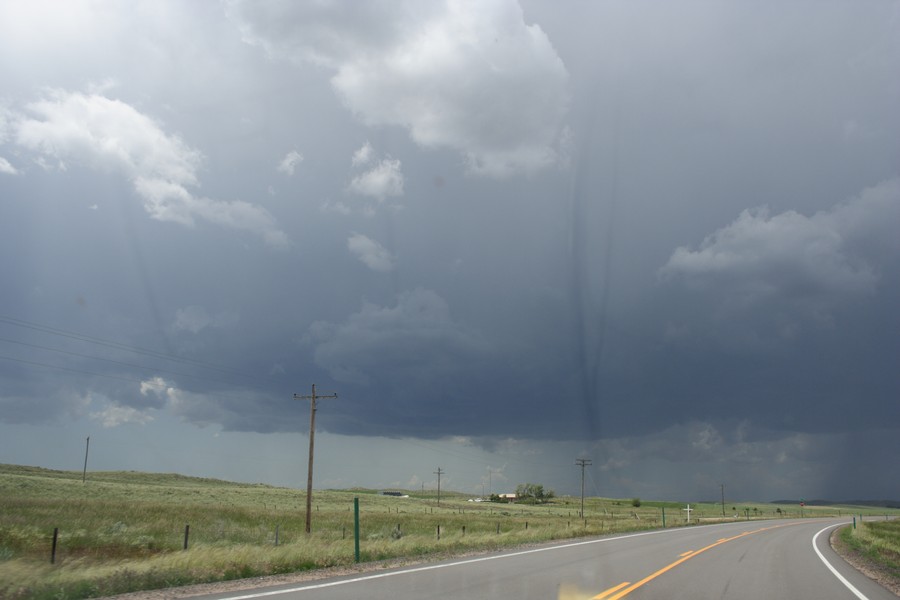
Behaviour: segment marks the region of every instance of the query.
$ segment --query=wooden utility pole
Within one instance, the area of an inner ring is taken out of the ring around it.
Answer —
[[[437,488],[438,492],[437,500],[437,504],[440,505],[440,483],[441,475],[445,473],[440,467],[439,467],[437,471],[433,472],[434,474],[438,475],[438,484]]]
[[[584,482],[585,466],[589,466],[593,463],[591,459],[578,458],[580,459],[576,459],[576,465],[581,467],[581,518],[584,518]]]
[[[311,506],[313,479],[314,436],[315,432],[315,416],[317,408],[316,403],[317,399],[326,398],[338,398],[336,393],[329,395],[317,395],[315,384],[312,384],[312,391],[311,395],[302,395],[294,394],[293,399],[310,400],[311,409],[310,418],[309,448],[308,465],[307,495],[306,498],[306,518],[305,529],[308,535],[311,531]]]
[[[721,495],[722,513],[723,519],[725,516],[725,494],[724,492],[725,486],[724,482],[723,484],[720,484],[721,488]]]
[[[83,476],[83,483],[87,482],[86,481],[86,472],[88,461],[89,443],[90,437],[88,436],[86,440],[86,448],[84,465]]]

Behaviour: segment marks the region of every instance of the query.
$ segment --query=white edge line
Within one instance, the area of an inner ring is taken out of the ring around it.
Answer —
[[[856,588],[832,566],[817,547],[816,541],[820,534],[828,530],[841,525],[841,524],[828,526],[816,533],[812,540],[812,544],[813,548],[820,559],[825,565],[855,596],[861,600],[867,600],[869,599]]]
[[[218,600],[249,600],[271,596],[320,589],[401,575],[507,558],[555,550],[613,541],[637,537],[683,531],[679,528],[664,529],[590,540],[533,549],[459,561],[386,572],[317,584],[312,584],[235,596],[223,596]],[[835,570],[816,549],[816,552],[837,577],[856,593],[860,600],[869,600],[860,593]],[[717,525],[707,525],[702,527],[714,527]],[[722,525],[730,525],[735,523],[723,523]],[[815,548],[815,536],[812,542]]]
[[[528,550],[505,554],[477,558],[448,563],[438,564],[376,574],[318,584],[313,584],[236,596],[230,596],[222,597],[221,600],[249,600],[257,598],[324,588],[395,576],[488,561],[536,553],[630,538],[664,533],[679,530],[677,529],[667,529],[585,541]],[[862,596],[863,600],[869,600]]]

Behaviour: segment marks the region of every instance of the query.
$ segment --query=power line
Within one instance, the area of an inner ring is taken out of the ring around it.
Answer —
[[[229,368],[194,359],[160,352],[71,331],[66,330],[3,315],[0,315],[0,322],[15,326],[97,345],[144,355],[165,360],[190,364],[207,369],[254,379],[259,379],[259,377]]]
[[[596,497],[601,497],[600,488],[593,476],[592,470],[588,470],[586,474],[590,484]]]
[[[139,384],[159,388],[165,388],[170,386],[165,382],[160,383],[153,380],[145,380],[94,372],[85,370],[44,363],[2,355],[0,355],[0,359],[16,362],[27,365],[53,369],[74,373],[107,379]],[[245,398],[219,392],[211,392],[213,393],[203,395],[210,397],[216,398],[229,398],[235,400],[245,401]]]
[[[15,344],[36,349],[49,351],[67,355],[90,359],[118,365],[140,369],[157,373],[162,373],[217,383],[224,383],[210,378],[170,370],[144,366],[132,363],[71,351],[15,340],[4,338],[0,338],[0,342]]]
[[[0,359],[12,361],[33,366],[37,366],[65,371],[98,377],[109,379],[142,384],[153,385],[159,387],[165,387],[161,384],[157,384],[153,382],[113,375],[99,373],[78,369],[49,364],[2,355],[0,355]]]

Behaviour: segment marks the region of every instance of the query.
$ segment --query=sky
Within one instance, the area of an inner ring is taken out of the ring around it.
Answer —
[[[538,482],[560,494],[580,494],[579,458],[586,458],[585,484],[588,495],[680,500],[733,499],[900,499],[900,35],[900,1],[631,2],[449,1],[32,1],[0,4],[0,462],[73,470],[87,469],[168,472],[304,488],[311,403],[294,395],[338,394],[318,402],[314,487],[436,489],[439,467],[442,487],[474,495],[512,491],[519,483]]]

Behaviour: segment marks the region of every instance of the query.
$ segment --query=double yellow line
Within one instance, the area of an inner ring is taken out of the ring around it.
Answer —
[[[723,538],[697,551],[688,551],[680,555],[678,560],[649,575],[643,579],[633,584],[629,582],[623,582],[618,585],[608,589],[593,597],[593,600],[619,600],[649,582],[679,565],[696,556],[708,550],[731,541],[744,537],[769,530],[791,525],[792,523],[781,524],[745,532],[729,538]]]

